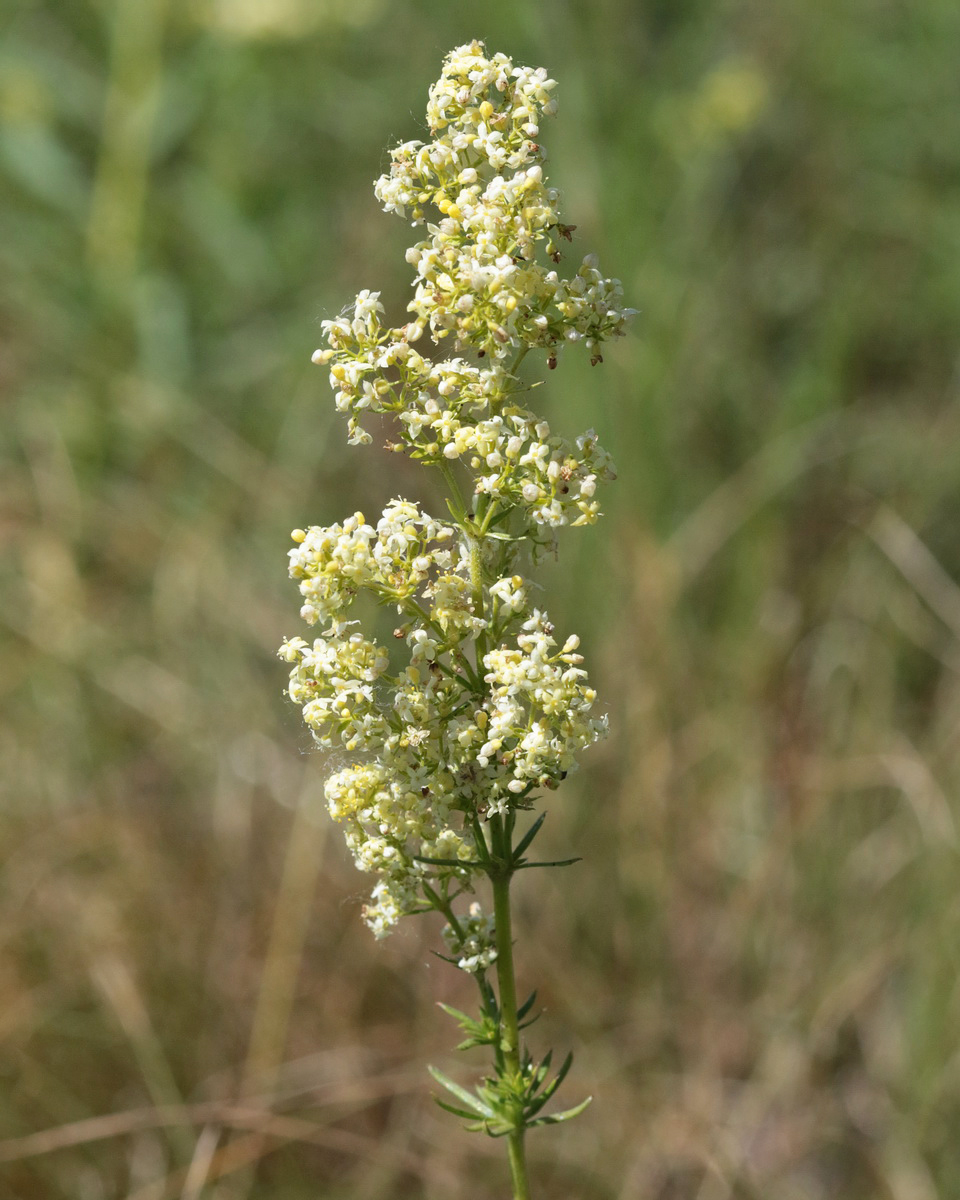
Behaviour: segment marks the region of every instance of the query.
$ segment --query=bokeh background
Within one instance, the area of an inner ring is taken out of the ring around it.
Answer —
[[[2,475],[0,922],[0,1200],[480,1200],[506,1195],[503,1144],[467,1134],[431,1103],[427,1060],[466,1081],[481,1063],[449,1052],[457,1033],[435,1001],[470,1002],[471,982],[432,957],[439,929],[416,921],[380,946],[361,927],[362,879],[320,810],[324,766],[286,700],[275,646],[301,624],[284,564],[289,530],[407,495],[433,499],[418,470],[376,450],[348,448],[324,375],[309,363],[321,320],[371,286],[399,321],[409,281],[407,226],[379,211],[370,188],[391,143],[421,135],[426,92],[449,48],[475,37],[560,79],[561,114],[543,133],[580,253],[596,250],[642,314],[598,369],[569,351],[540,401],[559,430],[596,427],[620,463],[603,524],[570,534],[545,577],[557,626],[581,632],[614,732],[551,800],[545,848],[586,860],[568,871],[526,874],[517,885],[520,986],[537,987],[545,1010],[532,1044],[577,1050],[567,1102],[592,1091],[595,1104],[572,1125],[530,1136],[538,1197],[608,1200],[953,1200],[960,1194],[960,877],[957,838],[960,772],[960,9],[954,0],[491,0],[479,7],[425,0],[5,0],[0,8],[0,367]]]

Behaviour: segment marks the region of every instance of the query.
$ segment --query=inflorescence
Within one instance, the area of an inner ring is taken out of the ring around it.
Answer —
[[[379,292],[361,291],[350,314],[322,323],[327,345],[312,357],[329,368],[337,408],[347,416],[350,443],[369,444],[371,414],[386,414],[392,450],[441,469],[451,491],[449,518],[433,518],[412,501],[392,500],[374,522],[357,512],[339,524],[294,531],[289,570],[303,594],[301,615],[319,636],[286,640],[279,654],[291,665],[289,692],[319,744],[349,758],[325,783],[326,801],[361,869],[380,876],[364,917],[378,938],[386,935],[403,915],[437,909],[447,917],[446,943],[453,960],[470,973],[485,970],[495,958],[493,923],[474,902],[458,917],[452,905],[489,866],[484,823],[530,807],[538,791],[553,789],[577,764],[577,756],[606,732],[573,635],[559,641],[523,565],[554,546],[559,527],[593,524],[600,514],[597,485],[614,478],[613,464],[592,429],[569,443],[522,403],[532,386],[520,377],[519,366],[530,351],[542,351],[552,369],[563,345],[582,341],[596,364],[603,341],[620,334],[632,310],[622,307],[620,281],[605,279],[590,255],[570,279],[555,270],[573,228],[560,222],[556,191],[546,184],[540,122],[556,112],[555,81],[473,41],[448,55],[426,111],[432,141],[403,143],[391,152],[392,166],[374,185],[380,203],[427,232],[405,255],[416,273],[410,320],[398,329],[383,325]],[[364,593],[395,609],[400,620],[389,652],[350,619],[353,603]],[[450,348],[451,357],[432,357],[423,336],[436,347]]]

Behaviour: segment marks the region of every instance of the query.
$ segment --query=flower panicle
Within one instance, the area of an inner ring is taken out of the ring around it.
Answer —
[[[437,909],[447,917],[446,945],[461,968],[481,975],[495,960],[493,923],[473,901],[467,915],[456,916],[454,901],[491,870],[489,823],[508,821],[577,768],[578,755],[606,733],[574,636],[560,644],[522,562],[554,548],[560,527],[593,524],[601,514],[597,486],[616,477],[612,460],[592,430],[568,441],[528,406],[520,362],[540,351],[552,368],[565,345],[582,341],[596,364],[602,343],[621,334],[633,310],[623,307],[620,281],[605,278],[590,254],[568,279],[557,268],[573,229],[560,221],[557,192],[546,181],[540,125],[557,111],[554,79],[472,42],[450,53],[427,101],[431,142],[408,141],[392,150],[390,168],[374,185],[380,204],[426,230],[405,257],[415,271],[407,324],[389,327],[378,291],[362,290],[348,312],[322,323],[325,342],[313,361],[328,368],[337,409],[347,417],[349,443],[369,444],[371,413],[392,422],[391,448],[443,471],[452,488],[449,519],[435,519],[409,500],[393,499],[371,523],[359,511],[338,524],[294,531],[288,571],[301,590],[301,615],[316,636],[289,638],[279,652],[290,667],[289,692],[318,745],[351,759],[325,782],[326,801],[360,869],[379,876],[364,918],[380,938],[405,914]],[[396,611],[398,621],[390,649],[367,636],[350,614],[362,594]],[[449,358],[434,357],[426,343],[450,348]],[[468,476],[473,492],[454,483],[454,471]]]

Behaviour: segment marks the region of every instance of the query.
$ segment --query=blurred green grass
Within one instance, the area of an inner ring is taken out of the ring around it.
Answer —
[[[562,1138],[531,1140],[543,1196],[669,1200],[951,1200],[960,1193],[957,791],[960,780],[960,413],[957,403],[960,338],[960,9],[951,1],[672,0],[486,4],[481,15],[430,0],[399,6],[380,0],[60,0],[0,7],[0,389],[4,395],[0,652],[2,786],[0,892],[0,1200],[496,1196],[503,1190],[499,1147],[459,1133],[432,1107],[423,1062],[445,1063],[454,1034],[432,1003],[469,995],[429,957],[438,931],[413,927],[379,947],[359,927],[360,880],[319,813],[323,767],[285,701],[274,647],[298,624],[284,559],[289,529],[421,490],[419,475],[386,456],[346,448],[323,376],[308,364],[319,322],[367,286],[403,310],[408,229],[378,211],[370,186],[389,144],[420,132],[426,89],[447,49],[475,36],[559,78],[562,111],[545,136],[578,249],[598,251],[642,316],[600,369],[570,354],[542,394],[557,428],[596,427],[621,464],[604,525],[568,539],[546,579],[557,625],[582,632],[615,732],[552,803],[551,847],[586,857],[574,875],[525,881],[519,895],[520,975],[547,1003],[540,1042],[579,1050],[572,1081],[597,1102]]]

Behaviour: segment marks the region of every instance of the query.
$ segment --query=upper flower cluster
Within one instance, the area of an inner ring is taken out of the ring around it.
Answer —
[[[601,342],[620,333],[633,310],[623,307],[620,282],[602,277],[594,255],[587,256],[571,279],[562,278],[554,267],[573,229],[560,223],[556,191],[546,185],[539,123],[556,111],[555,84],[543,70],[517,66],[503,54],[488,57],[478,41],[450,53],[430,94],[427,116],[433,142],[407,142],[391,151],[391,169],[374,186],[382,205],[423,225],[431,208],[437,220],[426,225],[428,237],[407,250],[407,261],[416,268],[413,320],[398,329],[382,324],[379,292],[360,292],[351,314],[323,323],[327,344],[313,359],[329,366],[338,409],[348,415],[350,442],[371,441],[362,419],[368,413],[391,413],[397,419],[391,447],[429,462],[459,459],[474,475],[474,491],[523,508],[528,523],[552,527],[593,522],[599,512],[595,483],[614,477],[612,463],[590,431],[573,444],[551,434],[545,422],[519,402],[529,387],[516,374],[529,350],[543,348],[552,367],[562,344],[583,341],[599,363]],[[437,361],[415,348],[427,329],[436,344],[452,338],[454,355]],[[470,351],[485,362],[472,362],[462,356]]]
[[[327,806],[344,828],[358,866],[381,876],[365,918],[380,937],[404,914],[433,907],[448,916],[447,944],[465,970],[481,971],[491,962],[491,924],[478,909],[457,920],[451,905],[485,866],[485,821],[530,805],[535,789],[552,788],[576,766],[577,755],[605,732],[574,636],[559,645],[546,614],[534,604],[534,585],[519,573],[522,545],[551,546],[560,526],[592,524],[600,514],[597,485],[614,477],[613,464],[592,430],[568,442],[522,402],[529,386],[518,372],[527,353],[542,348],[552,368],[562,344],[583,341],[598,363],[602,341],[620,333],[632,310],[622,307],[619,281],[603,278],[592,255],[567,279],[555,269],[573,229],[560,223],[556,192],[545,183],[539,124],[556,110],[553,79],[473,43],[451,53],[430,93],[427,116],[432,142],[408,142],[393,151],[390,171],[375,183],[383,207],[426,225],[427,238],[406,252],[416,274],[408,324],[390,328],[378,292],[361,291],[349,313],[323,323],[327,344],[313,359],[328,366],[337,408],[348,417],[350,443],[367,443],[369,413],[392,417],[389,447],[441,468],[450,486],[451,520],[436,520],[410,501],[393,500],[374,524],[358,512],[339,524],[294,531],[289,573],[300,585],[303,618],[320,636],[287,640],[279,653],[290,665],[289,692],[319,744],[351,757],[326,783]],[[391,653],[361,631],[350,610],[361,593],[396,609],[400,619]],[[468,472],[474,495],[465,503],[453,471]],[[422,340],[427,332],[435,345],[450,344],[450,356],[433,358]]]

